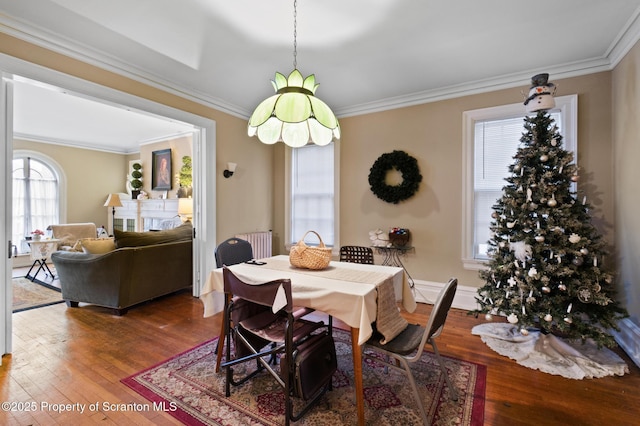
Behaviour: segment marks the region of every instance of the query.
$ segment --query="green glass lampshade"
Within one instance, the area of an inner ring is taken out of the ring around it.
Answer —
[[[322,101],[314,96],[317,86],[314,74],[304,78],[298,70],[294,69],[287,78],[283,74],[276,72],[275,78],[272,82],[277,95],[269,97],[258,105],[250,118],[248,125],[248,136],[258,136],[260,141],[266,144],[272,144],[281,141],[292,147],[301,147],[311,142],[323,146],[340,139],[340,130],[338,121],[331,109]]]

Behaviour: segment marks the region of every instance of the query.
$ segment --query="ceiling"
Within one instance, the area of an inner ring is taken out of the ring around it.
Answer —
[[[299,0],[297,7],[297,67],[304,76],[314,73],[320,85],[316,93],[341,117],[360,114],[510,87],[527,88],[532,74],[549,72],[552,80],[612,69],[640,37],[640,0],[539,0],[532,2],[505,0],[460,0],[454,1],[418,0]],[[293,68],[293,0],[285,0],[55,0],[0,0],[0,31],[184,96],[238,117],[247,118],[258,103],[274,93],[270,81],[277,70],[287,76]],[[51,112],[42,95],[35,94],[40,106],[34,107],[32,97],[24,96],[24,110],[33,114],[16,118],[16,128],[46,122]],[[147,140],[155,138],[133,133],[129,139]],[[91,123],[91,114],[86,110],[81,122]],[[109,124],[106,129],[122,128],[127,126]],[[63,94],[49,89],[52,98]],[[23,91],[46,90],[36,86]],[[65,125],[80,123],[64,120]],[[33,116],[41,108],[41,117]],[[181,131],[170,126],[169,132]]]

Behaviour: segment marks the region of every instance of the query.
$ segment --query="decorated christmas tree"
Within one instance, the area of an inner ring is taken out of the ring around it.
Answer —
[[[598,231],[592,224],[586,197],[577,193],[574,188],[579,178],[578,169],[573,160],[573,153],[563,149],[563,140],[554,120],[547,111],[555,106],[553,99],[554,85],[548,82],[548,74],[533,76],[530,95],[525,104],[528,115],[524,120],[524,131],[520,140],[521,144],[511,165],[502,196],[493,207],[489,248],[489,269],[479,273],[485,284],[477,290],[479,307],[474,313],[485,313],[488,320],[494,315],[503,315],[526,336],[531,328],[573,339],[593,339],[599,347],[617,345],[609,330],[617,329],[617,320],[627,315],[614,298],[614,275],[605,267],[606,245]]]

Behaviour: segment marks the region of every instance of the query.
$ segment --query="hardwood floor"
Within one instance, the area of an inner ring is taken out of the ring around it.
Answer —
[[[69,308],[61,304],[13,314],[13,354],[4,357],[0,372],[0,398],[1,402],[36,403],[37,409],[33,411],[0,411],[0,425],[58,425],[99,423],[105,425],[173,425],[179,423],[166,413],[104,410],[81,413],[75,411],[57,412],[52,409],[42,409],[41,404],[88,404],[149,403],[144,398],[120,383],[121,379],[153,365],[216,336],[220,325],[220,315],[203,319],[202,303],[185,292],[147,303],[132,309],[124,316],[114,316],[108,309],[92,306]],[[442,354],[485,364],[488,368],[485,413],[485,425],[638,425],[640,417],[640,370],[620,351],[629,366],[630,375],[578,381],[550,375],[523,367],[489,349],[479,338],[470,333],[471,327],[485,321],[468,315],[463,311],[453,309],[438,343]],[[406,316],[412,322],[425,322],[432,307],[420,304],[416,313]]]

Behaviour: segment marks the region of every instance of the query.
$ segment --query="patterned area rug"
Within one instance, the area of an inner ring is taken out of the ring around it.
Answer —
[[[62,301],[60,290],[54,287],[48,285],[37,280],[34,282],[23,277],[12,278],[13,294],[13,313],[64,302]]]
[[[241,386],[232,388],[231,397],[224,396],[224,372],[215,373],[215,350],[217,339],[214,339],[121,381],[158,406],[163,406],[172,415],[188,425],[284,425],[284,396],[280,388],[268,373],[264,372]],[[453,383],[458,388],[459,398],[457,402],[450,400],[446,383],[435,358],[431,353],[425,351],[421,360],[413,365],[413,370],[427,412],[432,418],[431,425],[482,425],[484,417],[486,366],[451,358],[443,357]],[[402,426],[423,424],[405,375],[391,369],[386,373],[380,364],[367,360],[363,367],[365,399],[365,416],[367,424]],[[347,332],[334,329],[338,359],[338,370],[333,377],[333,390],[326,393],[316,406],[294,425],[353,425],[357,423],[350,336]]]

